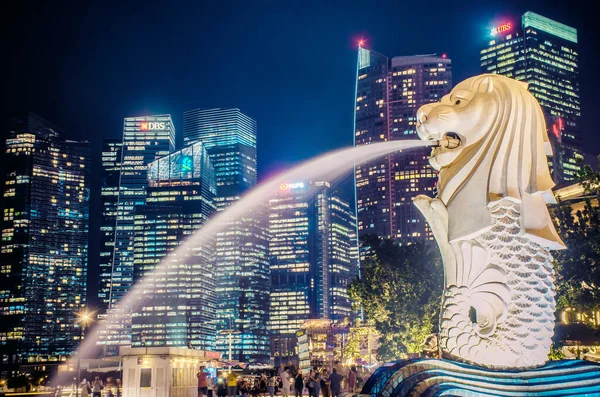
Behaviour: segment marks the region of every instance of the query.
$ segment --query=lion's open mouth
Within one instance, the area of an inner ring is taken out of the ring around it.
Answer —
[[[451,132],[447,132],[438,142],[437,140],[436,148],[453,150],[459,147],[463,143],[460,137],[457,133]]]

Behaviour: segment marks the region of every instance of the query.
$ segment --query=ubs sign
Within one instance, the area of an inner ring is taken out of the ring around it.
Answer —
[[[163,130],[164,130],[166,126],[166,122],[141,122],[140,125],[140,130],[142,131]]]
[[[492,28],[491,31],[491,35],[494,36],[498,34],[505,33],[509,32],[512,28],[512,25],[509,21],[508,23],[502,24]]]

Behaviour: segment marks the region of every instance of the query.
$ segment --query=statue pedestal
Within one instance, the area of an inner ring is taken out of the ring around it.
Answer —
[[[366,383],[361,394],[376,397],[409,397],[460,396],[466,397],[485,396],[493,397],[506,396],[600,396],[600,364],[586,361],[575,360],[552,361],[541,367],[528,370],[492,370],[472,365],[441,359],[418,358],[388,363],[376,370]]]

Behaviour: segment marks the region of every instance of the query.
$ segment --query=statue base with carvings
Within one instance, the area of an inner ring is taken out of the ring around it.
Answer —
[[[528,370],[493,370],[473,365],[442,359],[419,358],[397,361],[385,364],[376,370],[368,380],[360,394],[365,396],[380,397],[421,397],[454,396],[468,397],[483,396],[487,397],[512,396],[600,396],[600,364],[579,360],[552,361],[541,367]]]

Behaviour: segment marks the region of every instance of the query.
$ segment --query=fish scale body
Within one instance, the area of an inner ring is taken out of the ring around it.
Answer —
[[[519,226],[520,214],[520,202],[504,199],[491,206],[492,228],[470,240],[451,244],[467,269],[481,269],[463,278],[459,284],[446,287],[443,298],[440,327],[441,347],[445,354],[464,361],[495,368],[529,368],[544,364],[550,347],[554,326],[555,299],[554,274],[551,255],[548,250],[523,235]],[[502,299],[498,298],[498,287],[486,278],[486,271],[503,276],[506,290],[501,289]],[[487,255],[469,256],[460,254],[474,247],[484,250]],[[479,315],[490,320],[485,324],[494,324],[493,331],[482,330]],[[474,304],[484,308],[478,311],[472,308]],[[485,263],[473,263],[477,261],[485,260]],[[473,319],[473,309],[476,313]]]

